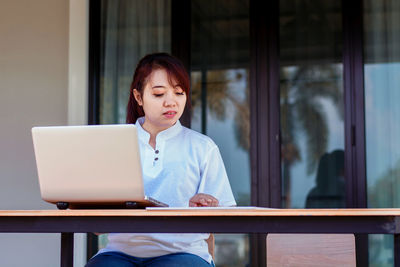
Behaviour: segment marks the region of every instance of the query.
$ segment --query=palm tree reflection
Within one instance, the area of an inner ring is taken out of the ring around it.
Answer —
[[[302,160],[301,156],[299,140],[299,135],[302,134],[306,141],[305,155],[306,154],[307,173],[310,174],[315,171],[319,158],[326,152],[329,136],[327,116],[323,107],[321,100],[328,100],[332,101],[341,120],[343,120],[343,93],[340,79],[341,67],[336,65],[328,64],[326,65],[318,65],[287,67],[281,69],[280,95],[281,127],[282,138],[281,149],[282,183],[283,207],[291,207],[291,201],[290,197],[291,187],[291,167],[297,162]]]
[[[238,146],[248,152],[250,145],[250,141],[249,137],[250,131],[250,123],[248,97],[249,99],[248,75],[248,71],[242,70],[223,70],[207,71],[206,76],[207,74],[206,84],[202,83],[201,77],[199,76],[192,75],[192,104],[193,110],[200,108],[203,103],[201,101],[201,95],[205,88],[207,97],[206,100],[206,110],[215,118],[221,121],[225,121],[227,118],[227,114],[234,114],[233,116],[235,132],[235,136]]]
[[[302,160],[302,154],[306,154],[307,173],[310,174],[315,171],[319,159],[326,152],[329,136],[327,116],[322,100],[328,100],[332,102],[342,121],[343,121],[343,96],[341,76],[341,65],[327,64],[323,65],[299,66],[282,68],[280,75],[281,79],[280,86],[280,109],[282,141],[281,148],[282,183],[283,207],[290,207],[291,177],[291,168],[297,162]],[[202,82],[201,75],[192,75],[192,100],[193,110],[204,108],[204,104],[206,104],[207,116],[212,116],[218,120],[224,121],[233,114],[236,141],[239,147],[248,152],[250,145],[250,123],[248,75],[248,71],[240,70],[215,70],[206,72],[207,79]],[[299,134],[301,132],[306,141],[305,153],[301,153]],[[202,102],[202,93],[206,89],[206,103]]]

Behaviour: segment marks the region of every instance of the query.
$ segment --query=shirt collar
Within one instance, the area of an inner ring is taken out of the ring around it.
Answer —
[[[181,131],[183,127],[180,122],[179,119],[174,125],[158,133],[156,137],[156,142],[166,140],[175,136]],[[137,119],[136,124],[135,124],[138,130],[138,135],[140,140],[147,144],[148,143],[150,138],[150,134],[145,130],[143,129],[142,124],[144,123],[145,119],[144,117],[141,117]]]

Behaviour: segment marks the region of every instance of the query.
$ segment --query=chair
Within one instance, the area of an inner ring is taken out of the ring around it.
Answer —
[[[267,234],[267,267],[309,267],[322,266],[326,267],[335,266],[351,267],[356,266],[355,239],[354,234]]]
[[[210,234],[210,236],[206,241],[208,245],[208,250],[211,255],[213,259],[215,259],[214,255],[215,249],[215,239],[214,234]]]

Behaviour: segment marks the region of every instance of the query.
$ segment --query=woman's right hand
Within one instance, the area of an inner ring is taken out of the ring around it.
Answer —
[[[208,194],[199,193],[199,194],[194,195],[189,201],[189,207],[217,207],[219,204],[219,200],[214,197]]]

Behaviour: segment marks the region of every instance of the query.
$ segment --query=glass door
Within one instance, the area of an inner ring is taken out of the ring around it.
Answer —
[[[106,0],[102,0],[100,6],[101,6],[100,39],[100,78],[99,85],[100,89],[99,118],[101,124],[125,123],[126,117],[126,108],[129,95],[129,89],[135,67],[139,60],[147,54],[157,52],[171,52],[171,0],[150,0],[146,1],[140,0],[120,0],[116,1]]]
[[[108,124],[125,123],[126,119],[126,108],[129,95],[129,90],[133,75],[134,70],[139,60],[147,54],[157,52],[171,52],[171,0],[150,0],[146,1],[140,0],[122,0],[116,1],[106,0],[102,0],[100,4],[101,8],[100,35],[100,54],[99,105],[99,124]],[[104,234],[98,236],[98,248],[95,249],[94,254],[99,249],[105,246],[107,241],[107,236]]]
[[[250,206],[250,159],[249,155],[250,143],[249,80],[249,64],[250,58],[249,43],[249,0],[192,0],[191,5],[191,70],[192,92],[192,128],[209,136],[215,141],[221,152],[235,198],[239,206]],[[215,236],[216,243],[215,254],[216,266],[246,266],[249,261],[249,246],[248,235],[236,235],[220,234]]]
[[[344,154],[344,110],[343,87],[342,39],[342,13],[341,2],[332,0],[326,1],[313,0],[309,1],[280,0],[279,5],[280,85],[281,147],[281,162],[282,208],[336,208],[345,207]]]
[[[364,0],[364,62],[365,104],[366,152],[368,207],[375,208],[400,208],[400,203],[400,121],[400,106],[398,102],[400,96],[400,1],[382,1]],[[394,266],[393,257],[393,235],[369,235],[370,246],[369,250],[370,266]]]

